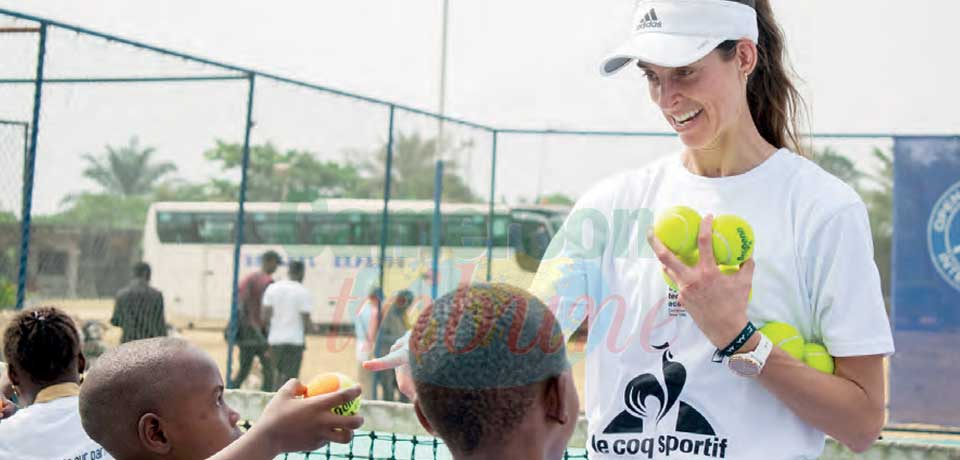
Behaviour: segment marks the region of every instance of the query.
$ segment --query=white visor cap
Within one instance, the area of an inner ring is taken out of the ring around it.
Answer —
[[[612,75],[635,60],[665,67],[682,67],[701,59],[723,42],[729,40],[749,39],[755,43],[759,41],[759,33],[756,12],[751,6],[729,0],[645,0],[638,3],[633,22],[633,36],[616,50],[605,58],[600,72],[605,76]]]

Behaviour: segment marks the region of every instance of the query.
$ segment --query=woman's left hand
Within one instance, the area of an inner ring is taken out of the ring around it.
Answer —
[[[716,263],[712,243],[712,230],[713,216],[709,214],[701,222],[698,236],[699,262],[692,267],[686,265],[650,232],[648,236],[648,241],[667,273],[676,283],[679,288],[679,301],[710,341],[718,348],[725,348],[736,338],[747,323],[747,307],[750,294],[755,263],[750,259],[743,263],[739,271],[729,275],[721,273]]]

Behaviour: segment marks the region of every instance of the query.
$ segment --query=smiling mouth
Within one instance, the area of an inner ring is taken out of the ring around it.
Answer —
[[[670,115],[670,118],[674,124],[677,128],[681,128],[685,126],[691,122],[699,117],[702,114],[703,108],[695,110],[675,116]]]

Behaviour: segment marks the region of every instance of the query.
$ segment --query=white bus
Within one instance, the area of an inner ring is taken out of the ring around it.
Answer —
[[[244,244],[240,254],[240,279],[259,268],[261,253],[275,249],[285,260],[303,260],[306,270],[304,285],[313,293],[315,305],[311,320],[320,325],[349,325],[369,293],[379,282],[379,250],[382,215],[382,200],[332,199],[309,203],[246,203],[245,210]],[[152,284],[164,293],[168,314],[189,320],[228,319],[232,290],[234,241],[237,204],[212,202],[157,202],[149,208],[143,242],[144,260],[153,267]],[[433,201],[392,200],[390,207],[383,293],[388,300],[404,288],[426,301],[431,294]],[[460,283],[487,280],[487,236],[489,208],[486,204],[443,204],[438,277],[438,296],[453,289]],[[492,227],[492,281],[528,287],[546,247],[555,232],[555,224],[541,213],[495,206]],[[283,266],[274,275],[275,280],[287,276]]]

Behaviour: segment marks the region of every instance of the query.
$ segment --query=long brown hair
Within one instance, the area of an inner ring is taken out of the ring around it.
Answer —
[[[778,148],[787,147],[803,156],[805,150],[800,140],[798,121],[804,110],[805,103],[791,78],[791,72],[787,61],[784,34],[775,19],[769,0],[730,0],[750,6],[756,10],[759,28],[758,61],[755,70],[749,77],[747,89],[747,98],[752,117],[762,137],[768,142]],[[734,59],[737,41],[730,40],[722,43],[718,48],[724,60]]]

